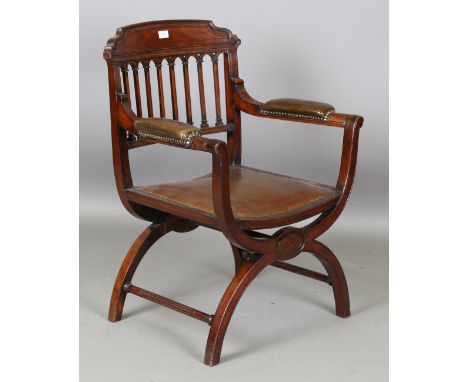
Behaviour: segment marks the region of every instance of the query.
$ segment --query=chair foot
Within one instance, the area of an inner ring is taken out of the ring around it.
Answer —
[[[243,262],[239,267],[238,271],[226,290],[221,299],[213,319],[207,341],[205,353],[204,363],[209,366],[217,365],[220,361],[220,357],[223,343],[226,332],[232,316],[237,305],[241,297],[245,290],[254,278],[267,266],[275,259],[275,254],[265,254],[257,258],[254,258],[250,261]]]
[[[122,317],[122,313],[127,293],[124,286],[130,283],[135,272],[140,262],[148,250],[156,241],[167,233],[177,229],[176,222],[168,222],[170,223],[158,224],[152,224],[143,231],[134,242],[128,252],[121,266],[115,281],[112,293],[108,316],[108,320],[112,322],[120,321]]]
[[[334,295],[336,315],[343,318],[349,317],[351,314],[350,310],[349,291],[344,273],[340,263],[331,250],[323,244],[315,240],[306,243],[304,250],[305,252],[309,252],[315,256],[322,264],[326,270],[330,279],[330,283],[332,286]]]
[[[204,364],[210,367],[217,366],[215,365],[219,364],[220,358],[218,355],[216,362],[215,360],[207,360],[205,357]]]

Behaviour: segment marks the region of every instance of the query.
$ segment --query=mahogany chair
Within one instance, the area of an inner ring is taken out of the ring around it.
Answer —
[[[134,242],[122,264],[113,289],[108,318],[111,322],[120,321],[127,293],[133,294],[205,322],[210,326],[204,361],[209,367],[218,364],[226,331],[238,301],[252,280],[268,265],[328,283],[333,289],[337,316],[345,318],[350,315],[348,288],[341,265],[331,250],[316,239],[330,228],[342,212],[351,190],[355,173],[359,132],[364,120],[361,116],[336,113],[332,106],[325,103],[292,99],[276,99],[263,103],[252,98],[245,89],[243,80],[238,77],[237,49],[241,41],[227,29],[217,27],[209,20],[173,20],[147,22],[118,28],[115,36],[108,41],[103,53],[108,66],[113,162],[118,193],[125,208],[133,215],[151,223]],[[234,255],[235,275],[224,293],[214,314],[209,314],[133,285],[132,278],[145,253],[162,236],[172,231],[181,233],[190,231],[201,225],[220,231],[229,241]],[[343,141],[338,179],[335,186],[328,186],[247,167],[241,165],[241,111],[259,117],[343,128]],[[129,161],[129,150],[152,144],[161,144],[183,149],[203,151],[212,154],[212,173],[199,178],[175,183],[139,186],[133,184]],[[203,62],[207,56],[213,73],[215,111],[214,126],[209,126],[206,107]],[[310,252],[324,265],[326,275],[285,262],[303,252]],[[196,61],[201,128],[194,126],[192,112],[197,106],[191,100],[189,66]],[[185,120],[180,122],[175,66],[182,63],[185,104]],[[162,67],[167,65],[169,74],[171,109],[170,120],[166,114],[167,96],[164,92]],[[224,86],[226,123],[222,119],[220,70],[224,71]],[[287,226],[318,215],[313,222],[300,228]],[[209,134],[226,132],[226,141],[207,138]],[[279,227],[274,235],[267,235],[257,230]],[[159,114],[155,109],[153,98],[159,106]],[[217,65],[221,57],[224,66]],[[145,93],[142,105],[142,88]]]

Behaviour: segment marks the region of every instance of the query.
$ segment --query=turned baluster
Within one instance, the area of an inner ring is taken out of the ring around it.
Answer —
[[[169,67],[170,80],[171,96],[172,110],[172,114],[173,120],[178,120],[178,110],[177,97],[176,82],[174,66],[175,64],[175,59],[171,57],[170,56],[167,60]]]
[[[150,62],[143,62],[144,73],[145,79],[146,95],[147,105],[148,117],[152,118],[153,116],[153,106],[151,89],[150,72],[149,67],[150,69]]]
[[[193,125],[192,114],[191,100],[190,87],[190,83],[188,65],[189,57],[187,56],[183,56],[182,58],[183,70],[184,82],[185,102],[187,119],[187,123]]]
[[[215,96],[216,118],[216,121],[215,126],[219,126],[224,124],[223,123],[221,116],[220,95],[219,75],[218,70],[218,53],[212,53],[211,58],[212,59],[213,73],[214,88]]]
[[[123,79],[124,93],[127,95],[128,99],[128,103],[131,107],[130,87],[129,85],[128,72],[128,66],[126,65],[121,65],[120,67]]]
[[[198,79],[199,89],[200,104],[201,112],[201,127],[207,127],[209,126],[207,121],[206,112],[206,106],[204,88],[203,69],[202,65],[203,61],[203,56],[201,55],[196,56],[197,66]]]
[[[154,61],[156,68],[157,73],[158,89],[159,102],[160,112],[160,118],[164,118],[166,117],[165,112],[165,105],[164,96],[163,81],[161,65],[161,60],[154,60]]]
[[[140,88],[139,79],[138,68],[139,64],[137,63],[130,63],[131,66],[133,74],[134,88],[135,92],[135,96],[137,111],[137,115],[140,119],[142,116],[142,110],[141,103]]]

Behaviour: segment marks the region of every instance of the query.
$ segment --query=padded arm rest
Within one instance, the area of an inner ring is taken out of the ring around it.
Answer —
[[[280,98],[271,100],[263,104],[260,109],[260,113],[266,115],[273,115],[290,117],[295,118],[308,119],[326,121],[330,114],[334,113],[335,111],[334,107],[328,104],[320,102],[286,98]]]
[[[201,130],[188,124],[168,119],[158,118],[142,118],[136,120],[133,125],[139,137],[159,140],[167,142],[185,145],[190,144],[192,137],[201,135]]]

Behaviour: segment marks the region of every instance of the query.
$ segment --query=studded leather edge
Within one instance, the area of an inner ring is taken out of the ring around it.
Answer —
[[[159,140],[164,142],[173,143],[181,145],[190,146],[191,144],[192,137],[197,136],[201,136],[201,132],[196,132],[190,133],[188,134],[187,139],[183,140],[183,139],[172,138],[158,135],[150,132],[140,131],[139,129],[138,134],[138,135],[144,138],[150,138]]]
[[[334,113],[334,110],[331,110],[326,113],[322,116],[316,116],[309,114],[295,113],[285,112],[266,110],[261,109],[259,113],[266,115],[283,116],[295,118],[306,119],[324,121],[326,121],[330,115],[330,114]]]

